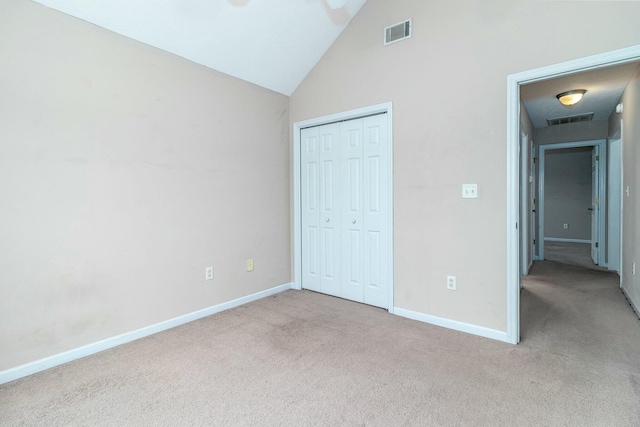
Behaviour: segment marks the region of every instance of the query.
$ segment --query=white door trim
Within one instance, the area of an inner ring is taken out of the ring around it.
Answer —
[[[605,232],[606,204],[603,202],[607,200],[606,192],[607,160],[606,139],[549,144],[539,146],[539,160],[538,207],[539,219],[538,217],[539,231],[539,260],[545,260],[544,254],[545,242],[552,240],[544,237],[544,215],[545,205],[544,201],[545,187],[545,155],[546,151],[571,148],[588,147],[593,147],[598,146],[600,159],[598,163],[599,172],[598,177],[599,198],[603,201],[599,215],[597,215],[598,227],[598,234],[597,238],[599,243],[598,252],[599,265],[604,267],[606,240]]]
[[[640,45],[626,48],[526,71],[507,76],[507,226],[507,269],[506,273],[507,289],[507,332],[508,342],[515,344],[519,343],[520,327],[520,282],[521,278],[519,274],[519,231],[517,227],[520,214],[519,209],[519,162],[518,149],[520,142],[520,85],[535,82],[588,70],[606,67],[640,60]]]
[[[528,168],[530,151],[529,148],[529,136],[523,131],[521,131],[521,144],[520,148],[521,166],[521,187],[520,191],[521,213],[520,221],[521,243],[521,273],[524,277],[529,274],[530,256],[528,211],[529,201],[532,196],[527,193],[530,185],[528,177],[529,177]]]
[[[386,113],[388,124],[389,152],[388,157],[390,174],[389,175],[389,189],[390,211],[388,228],[390,233],[390,247],[388,265],[390,274],[389,293],[389,303],[388,312],[393,313],[394,302],[393,297],[394,282],[393,263],[393,147],[393,131],[392,102],[366,107],[293,123],[293,209],[294,213],[293,224],[293,237],[294,251],[293,255],[294,273],[293,289],[302,289],[302,253],[301,230],[301,202],[300,161],[301,150],[300,145],[300,131],[304,128],[359,118],[375,114]]]

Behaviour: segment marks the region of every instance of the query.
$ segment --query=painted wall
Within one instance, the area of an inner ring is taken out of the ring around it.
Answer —
[[[545,171],[544,176],[545,182],[544,193],[544,228],[545,238],[555,238],[591,240],[591,214],[588,210],[592,205],[592,148],[582,148],[555,150],[547,150],[545,156]],[[564,223],[568,225],[568,229],[563,228]]]
[[[622,237],[623,241],[622,252],[622,285],[625,292],[632,302],[638,314],[640,314],[640,174],[638,170],[640,166],[640,66],[634,77],[629,83],[621,99],[623,110],[622,114],[613,113],[610,118],[611,134],[615,133],[620,127],[620,118],[623,122],[623,145],[622,149],[623,167],[623,189],[629,188],[629,194],[623,191],[622,198],[623,208]],[[636,266],[636,274],[633,276],[632,267],[634,262]]]
[[[598,120],[600,121],[582,122],[565,124],[542,128],[535,129],[534,136],[536,146],[567,142],[573,142],[590,140],[605,139],[608,137],[608,120]]]
[[[139,43],[26,0],[2,0],[0,8],[0,370],[6,369],[282,284],[290,282],[289,122],[288,98]],[[205,266],[215,267],[215,280],[204,282]],[[255,272],[245,273],[245,258],[255,258]]]
[[[290,108],[292,122],[390,101],[394,104],[394,206],[395,306],[406,309],[506,332],[506,78],[510,74],[621,48],[640,43],[637,18],[640,14],[640,2],[533,2],[477,1],[369,0],[341,36],[291,97]],[[413,33],[410,39],[384,47],[382,43],[383,28],[408,18],[413,18]],[[462,183],[478,183],[479,199],[461,199]],[[564,23],[566,16],[580,15],[581,27],[590,31],[578,31]],[[446,290],[446,275],[457,275],[457,292]]]

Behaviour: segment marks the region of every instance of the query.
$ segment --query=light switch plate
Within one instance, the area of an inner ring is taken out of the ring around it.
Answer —
[[[462,198],[477,198],[478,196],[478,191],[477,184],[462,184]]]

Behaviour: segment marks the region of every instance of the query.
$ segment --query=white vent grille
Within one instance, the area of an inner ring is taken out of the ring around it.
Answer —
[[[553,126],[562,124],[566,124],[579,122],[592,121],[594,113],[586,113],[577,115],[561,117],[551,119],[547,119],[548,126]]]
[[[385,46],[411,37],[411,19],[404,21],[399,23],[385,28],[384,43]]]

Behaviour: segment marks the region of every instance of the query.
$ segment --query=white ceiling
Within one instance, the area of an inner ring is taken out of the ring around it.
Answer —
[[[211,68],[286,95],[290,96],[367,0],[107,0],[33,0],[39,3],[139,41],[175,54]]]
[[[594,113],[593,120],[607,120],[617,104],[625,88],[638,67],[639,63],[633,63],[604,68],[566,76],[521,86],[521,98],[535,128],[547,127],[547,119],[590,113]],[[581,101],[573,107],[566,107],[560,104],[555,95],[574,89],[587,89],[586,93]]]

